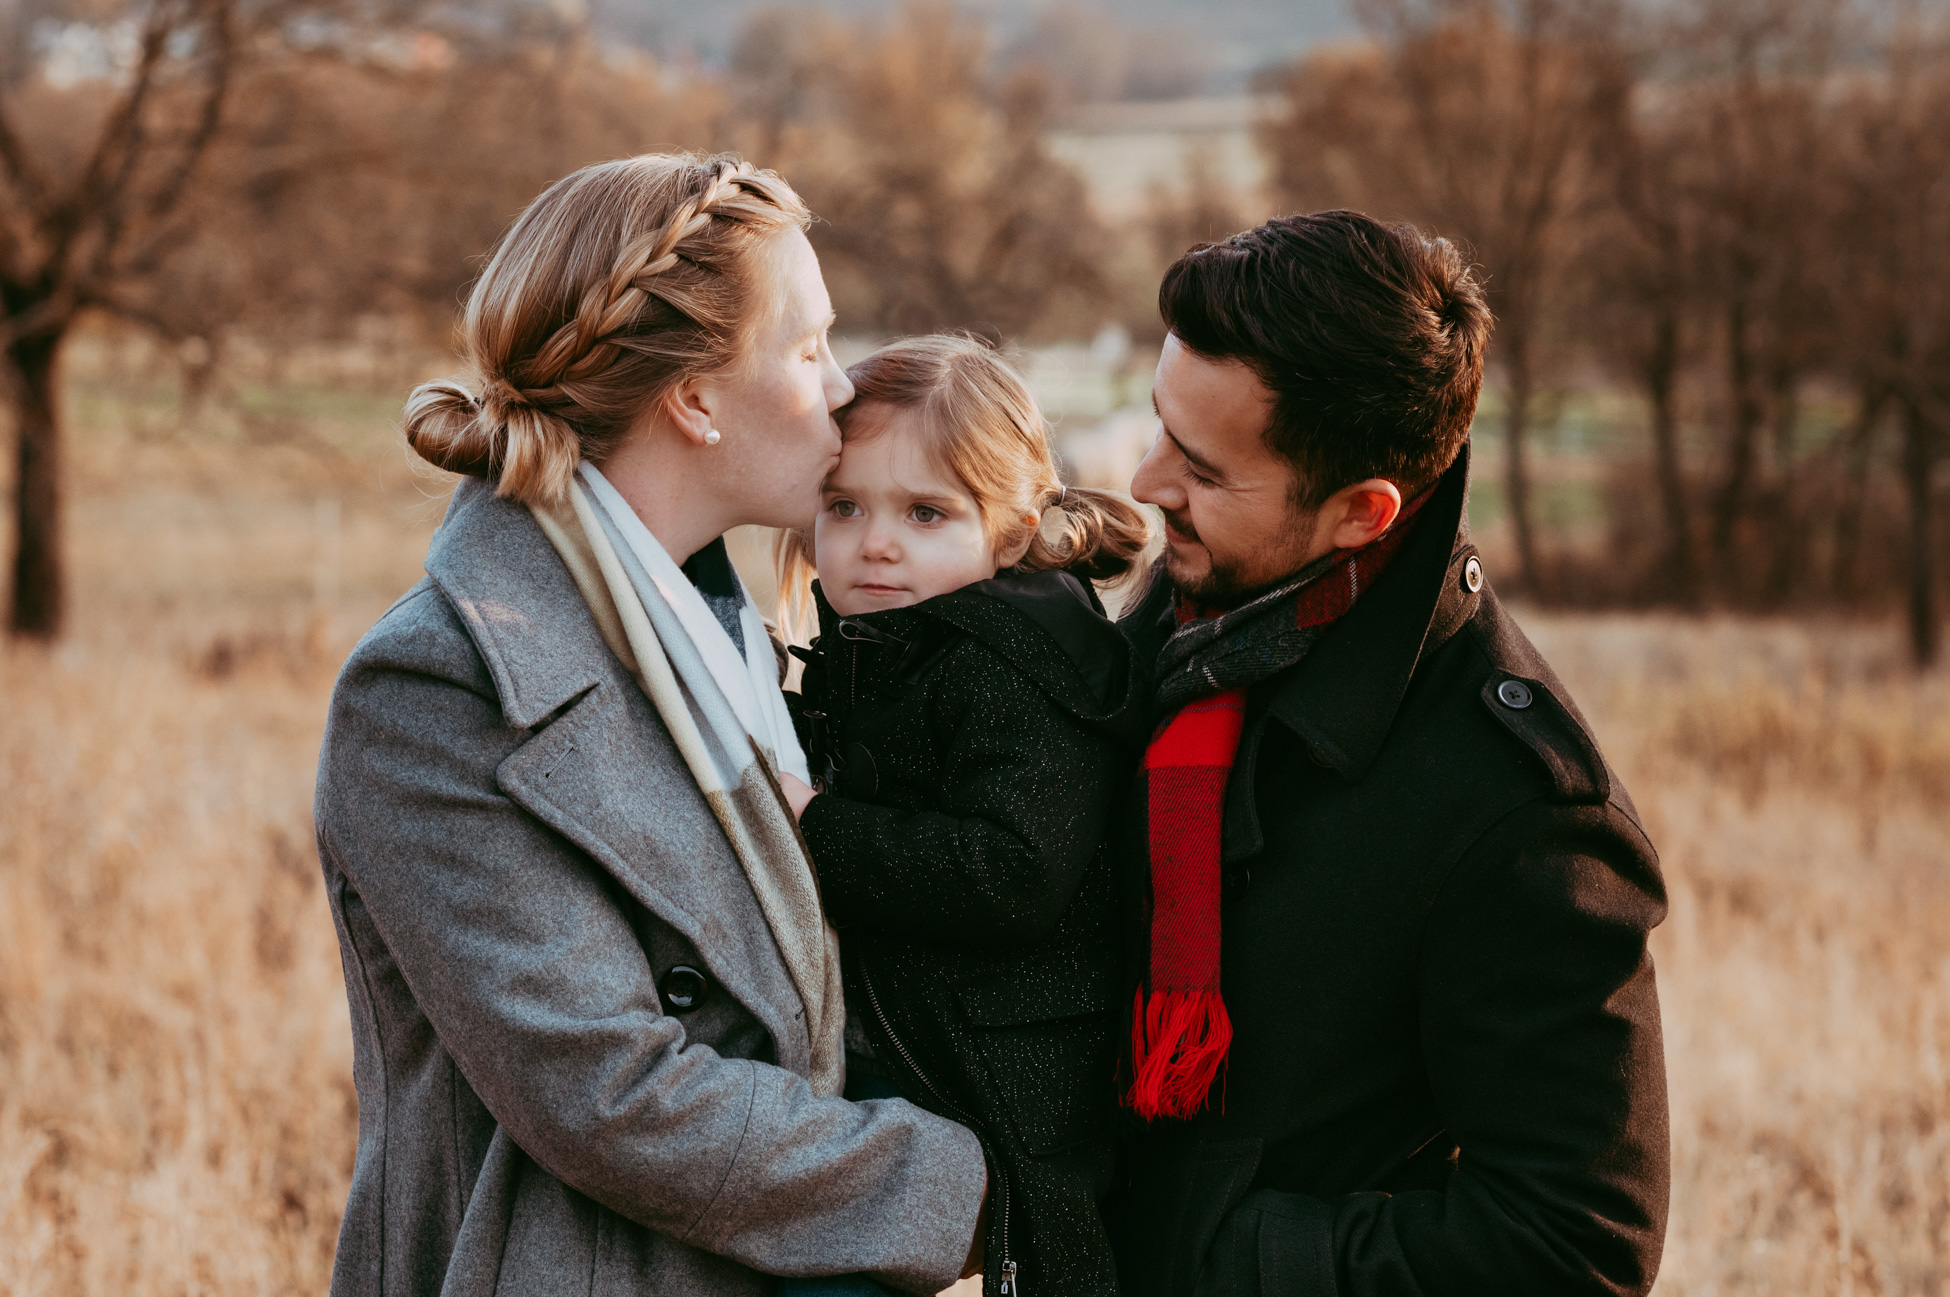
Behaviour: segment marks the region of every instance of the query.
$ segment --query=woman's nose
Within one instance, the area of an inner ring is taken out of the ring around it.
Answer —
[[[856,389],[845,371],[828,352],[825,361],[826,373],[824,387],[829,413],[837,410],[853,400]]]

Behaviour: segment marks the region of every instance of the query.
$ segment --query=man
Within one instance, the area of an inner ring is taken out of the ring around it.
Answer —
[[[1160,303],[1169,332],[1154,384],[1163,433],[1131,484],[1167,521],[1162,573],[1123,625],[1156,671],[1154,735],[1123,832],[1135,1019],[1125,1101],[1132,1111],[1115,1220],[1121,1286],[1130,1297],[1645,1293],[1663,1244],[1669,1145],[1658,1009],[1646,935],[1665,913],[1655,852],[1567,692],[1491,593],[1465,521],[1469,435],[1491,323],[1480,289],[1450,244],[1345,211],[1280,219],[1185,255],[1165,276]]]

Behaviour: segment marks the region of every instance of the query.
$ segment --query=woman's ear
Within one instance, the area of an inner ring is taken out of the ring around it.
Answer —
[[[680,436],[700,447],[717,444],[711,408],[713,401],[710,393],[695,380],[685,379],[673,385],[658,402],[658,412]]]
[[[1029,511],[1020,518],[1026,526],[1019,540],[1005,550],[997,550],[995,557],[998,572],[1013,567],[1025,557],[1035,537],[1041,521],[1041,514],[1037,511]]]

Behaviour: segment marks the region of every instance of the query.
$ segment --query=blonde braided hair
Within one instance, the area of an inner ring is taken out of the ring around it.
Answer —
[[[478,395],[456,379],[416,387],[406,406],[405,433],[415,452],[440,468],[495,480],[499,494],[537,505],[561,499],[581,458],[600,463],[649,406],[684,379],[734,368],[760,311],[766,269],[759,252],[771,234],[810,223],[804,204],[782,178],[732,156],[647,155],[588,167],[556,183],[532,203],[505,236],[471,294],[462,322],[463,349],[478,379]]]

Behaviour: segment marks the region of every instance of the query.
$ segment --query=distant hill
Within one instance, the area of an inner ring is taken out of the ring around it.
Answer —
[[[1286,60],[1317,43],[1353,34],[1355,26],[1345,0],[1097,0],[1089,4],[1063,4],[1061,0],[962,0],[961,9],[989,20],[998,48],[1029,38],[1039,21],[1058,7],[1107,14],[1122,26],[1165,40],[1175,33],[1198,41],[1207,71],[1204,93],[1223,93],[1242,89],[1255,70]],[[761,9],[802,9],[861,15],[894,11],[897,0],[824,0],[820,3],[737,0],[701,3],[696,0],[591,0],[590,11],[599,31],[680,61],[694,58],[708,65],[721,64],[746,17]]]

